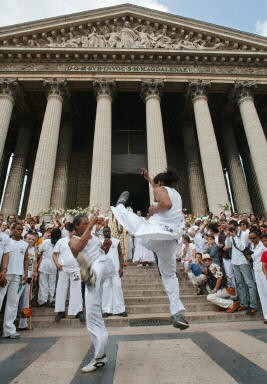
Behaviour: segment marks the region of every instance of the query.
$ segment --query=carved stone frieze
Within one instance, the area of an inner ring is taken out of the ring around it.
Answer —
[[[74,48],[113,48],[122,49],[164,49],[187,50],[211,50],[224,48],[225,44],[220,41],[208,39],[204,39],[196,36],[192,36],[192,32],[187,34],[178,30],[164,26],[161,28],[156,28],[150,24],[143,22],[123,20],[115,22],[108,21],[102,25],[95,24],[87,26],[79,30],[72,29],[68,32],[52,31],[55,33],[47,33],[43,34],[39,37],[36,35],[8,40],[0,42],[1,46],[31,47]]]

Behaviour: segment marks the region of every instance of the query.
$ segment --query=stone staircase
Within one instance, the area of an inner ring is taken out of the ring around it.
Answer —
[[[170,324],[170,320],[168,299],[163,288],[158,271],[156,267],[138,267],[134,265],[129,265],[124,270],[122,282],[126,307],[128,314],[126,318],[115,316],[110,317],[105,320],[107,326],[135,326],[158,325]],[[252,316],[248,316],[243,312],[230,314],[220,311],[213,305],[207,302],[205,295],[198,296],[194,295],[194,290],[186,275],[182,271],[180,267],[176,267],[180,283],[180,295],[186,309],[186,317],[190,323],[199,322],[203,323],[208,322],[219,322],[261,319],[263,315],[259,312]],[[85,327],[79,320],[69,317],[57,323],[53,320],[55,316],[53,308],[41,307],[43,308],[33,308],[33,327]]]

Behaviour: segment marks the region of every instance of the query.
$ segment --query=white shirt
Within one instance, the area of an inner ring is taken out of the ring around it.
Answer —
[[[182,211],[182,202],[180,194],[173,188],[167,187],[163,187],[166,189],[172,204],[172,207],[166,211],[162,212],[154,213],[147,221],[152,224],[157,224],[164,225],[170,228],[174,233],[180,234],[182,229],[184,226],[184,221]]]
[[[107,254],[106,253],[106,257],[110,257],[112,259],[115,269],[116,272],[119,272],[120,268],[120,263],[118,250],[118,246],[120,242],[118,239],[111,237],[112,244]],[[102,241],[102,245],[103,243],[105,239],[103,239]]]
[[[225,240],[225,246],[232,249],[231,260],[233,265],[237,265],[248,264],[248,262],[246,258],[243,254],[242,252],[245,248],[245,240],[240,237],[236,236],[234,238],[236,246],[237,247],[234,246],[233,242],[233,238],[229,236],[227,236]],[[240,251],[236,248],[239,248],[242,251]]]
[[[0,265],[1,263],[3,254],[10,252],[10,239],[8,235],[7,235],[1,231],[0,232]]]
[[[101,242],[99,238],[93,235],[92,234],[92,238],[88,240],[87,245],[83,248],[84,249],[80,252],[84,254],[88,262],[89,266],[91,266],[93,262],[101,256],[105,256],[105,254],[103,250],[101,248]]]
[[[200,231],[197,231],[194,237],[193,236],[193,241],[195,245],[197,253],[198,252],[203,253],[205,250],[207,246],[207,242],[205,238],[202,235]]]
[[[58,260],[59,262],[62,266],[62,270],[65,272],[73,273],[74,272],[78,272],[80,269],[77,261],[74,257],[69,246],[69,243],[70,239],[67,235],[67,237],[61,238],[56,244],[53,250],[53,253],[57,253],[58,255]]]
[[[24,275],[24,258],[26,250],[28,248],[28,244],[25,241],[21,240],[16,240],[10,239],[10,243],[9,260],[7,274]]]
[[[251,243],[251,249],[253,252],[252,256],[253,262],[253,270],[256,272],[262,272],[262,266],[261,257],[263,252],[267,250],[266,249],[261,241],[260,241],[256,247]]]
[[[29,247],[28,250],[28,278],[31,278],[32,276],[34,263],[36,260],[36,255],[35,248],[33,247]]]
[[[56,274],[57,270],[56,266],[52,257],[54,247],[52,244],[50,239],[46,239],[38,246],[39,250],[42,254],[42,260],[39,267],[39,272],[41,272],[49,274]]]

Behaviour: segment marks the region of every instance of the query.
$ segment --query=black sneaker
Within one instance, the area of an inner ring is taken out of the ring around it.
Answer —
[[[84,315],[82,311],[80,311],[80,312],[76,314],[75,318],[79,319],[81,322],[85,320]]]
[[[108,317],[113,315],[110,313],[103,313],[102,316],[103,318],[107,318]]]
[[[120,204],[123,204],[125,206],[128,200],[129,200],[130,194],[128,191],[125,191],[121,193],[116,203],[116,206]]]
[[[62,319],[65,318],[65,312],[58,312],[55,317],[55,321],[58,322]]]
[[[173,325],[175,328],[179,328],[181,330],[187,329],[189,327],[189,323],[187,321],[181,313],[176,313],[175,315],[171,316],[171,320]]]
[[[123,312],[115,315],[123,317],[127,317],[128,315],[126,311]]]

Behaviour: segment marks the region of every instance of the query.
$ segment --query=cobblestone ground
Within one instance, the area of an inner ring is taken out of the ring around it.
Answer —
[[[82,374],[79,369],[93,357],[89,338],[85,329],[36,329],[30,332],[24,332],[19,340],[0,339],[0,380],[1,384],[13,383],[24,384],[34,383],[43,384],[51,383],[56,384],[126,384],[147,384],[152,383],[169,384],[181,382],[191,384],[202,382],[206,384],[212,383],[267,384],[267,326],[261,321],[250,322],[220,323],[193,325],[186,331],[180,332],[170,326],[150,327],[135,327],[111,328],[108,349],[108,362],[106,366],[93,373]]]

